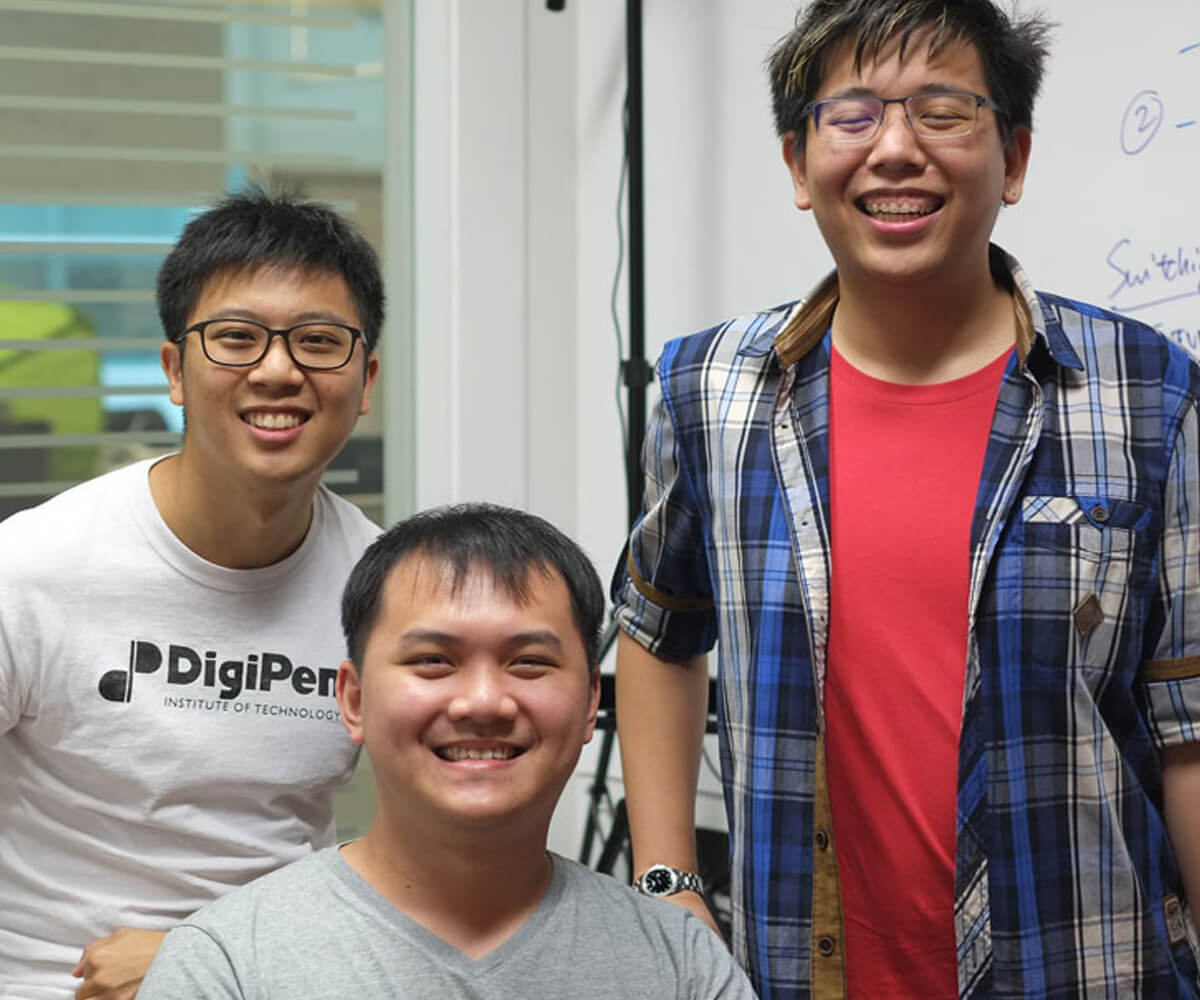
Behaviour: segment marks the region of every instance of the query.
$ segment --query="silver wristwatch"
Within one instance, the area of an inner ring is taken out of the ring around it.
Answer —
[[[634,883],[635,890],[644,895],[660,898],[686,891],[691,891],[703,895],[703,882],[698,874],[681,870],[662,864],[655,864],[646,870]]]

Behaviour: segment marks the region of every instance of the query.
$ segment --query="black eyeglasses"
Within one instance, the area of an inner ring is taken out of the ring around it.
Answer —
[[[333,322],[309,322],[282,329],[272,329],[254,321],[230,318],[215,318],[195,324],[184,331],[180,341],[192,332],[199,332],[205,356],[215,364],[233,367],[248,367],[259,363],[266,355],[275,336],[282,336],[291,360],[300,368],[323,371],[341,368],[351,360],[356,341],[364,335],[357,328]]]
[[[816,133],[836,143],[859,143],[869,141],[877,135],[881,128],[887,105],[902,104],[905,120],[916,135],[924,139],[943,139],[970,135],[976,128],[979,107],[988,107],[998,114],[1005,113],[998,104],[986,97],[969,92],[948,90],[914,95],[904,98],[881,98],[869,95],[825,98],[811,102],[802,109],[801,118],[811,115]]]

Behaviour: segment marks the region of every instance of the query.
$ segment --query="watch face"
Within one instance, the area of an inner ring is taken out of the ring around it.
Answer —
[[[675,880],[674,874],[667,868],[662,866],[655,866],[648,870],[643,877],[643,884],[645,892],[650,895],[662,895],[670,893],[674,886]]]

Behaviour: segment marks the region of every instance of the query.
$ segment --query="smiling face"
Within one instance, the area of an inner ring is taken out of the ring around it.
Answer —
[[[181,352],[178,344],[167,343],[162,346],[162,364],[169,380],[171,400],[185,407],[187,425],[181,457],[212,483],[258,487],[268,483],[315,488],[324,469],[345,443],[359,415],[367,413],[378,360],[367,357],[360,339],[348,364],[333,371],[307,371],[294,365],[280,336],[272,339],[268,353],[257,365],[241,368],[219,366],[206,359],[198,333],[190,333]],[[306,321],[325,320],[360,327],[359,315],[345,282],[339,275],[267,268],[248,273],[214,277],[203,289],[186,325],[220,317],[251,319],[271,328],[285,328]]]
[[[988,244],[1001,202],[1012,203],[1019,199],[1030,147],[1030,132],[1018,127],[1006,148],[995,111],[981,107],[973,134],[939,139],[919,139],[905,121],[902,105],[888,104],[879,134],[863,143],[837,143],[816,131],[810,117],[803,143],[784,137],[784,156],[794,182],[796,207],[812,211],[836,262],[843,289],[869,291],[888,284],[934,282],[944,291],[972,290],[972,283],[989,282]],[[964,91],[990,98],[977,50],[969,44],[951,44],[931,57],[926,33],[915,35],[902,62],[895,43],[856,72],[851,47],[845,44],[833,57],[816,98],[869,94],[884,98],[901,98],[938,89]]]
[[[544,838],[558,798],[594,728],[599,696],[599,675],[589,667],[564,578],[530,567],[524,602],[496,587],[487,571],[471,570],[456,590],[446,567],[418,556],[408,556],[391,570],[384,584],[378,617],[366,642],[358,671],[347,661],[338,672],[338,699],[350,737],[367,748],[377,784],[378,822],[400,825],[421,824],[427,832],[504,830],[518,836]]]

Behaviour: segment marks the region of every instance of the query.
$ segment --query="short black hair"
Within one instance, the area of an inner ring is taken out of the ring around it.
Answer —
[[[157,281],[157,304],[166,339],[179,342],[195,304],[212,278],[252,273],[265,269],[295,270],[305,274],[334,274],[344,279],[358,311],[368,355],[376,346],[384,318],[385,296],[377,255],[364,236],[331,206],[285,191],[271,193],[258,186],[229,196],[190,221],[160,268]]]
[[[520,603],[527,601],[529,573],[536,570],[549,577],[560,573],[568,590],[573,617],[580,634],[590,669],[598,667],[605,604],[602,584],[592,563],[577,544],[543,518],[520,510],[484,503],[468,503],[425,510],[398,523],[370,544],[351,572],[342,596],[341,621],[350,660],[361,670],[363,652],[379,614],[381,592],[392,569],[408,556],[418,556],[448,568],[452,590],[458,591],[470,573],[482,570],[489,573],[495,586]]]
[[[885,47],[897,41],[902,60],[915,35],[929,29],[928,47],[931,55],[954,43],[967,43],[977,49],[991,98],[1001,107],[1000,128],[1006,146],[1011,139],[1013,126],[1032,130],[1033,108],[1043,78],[1052,24],[1041,16],[1010,17],[990,0],[816,0],[797,13],[795,27],[774,45],[768,59],[775,126],[779,137],[792,132],[802,148],[806,135],[805,108],[815,97],[829,69],[829,60],[842,44],[850,44],[856,70],[866,61],[877,59]]]

